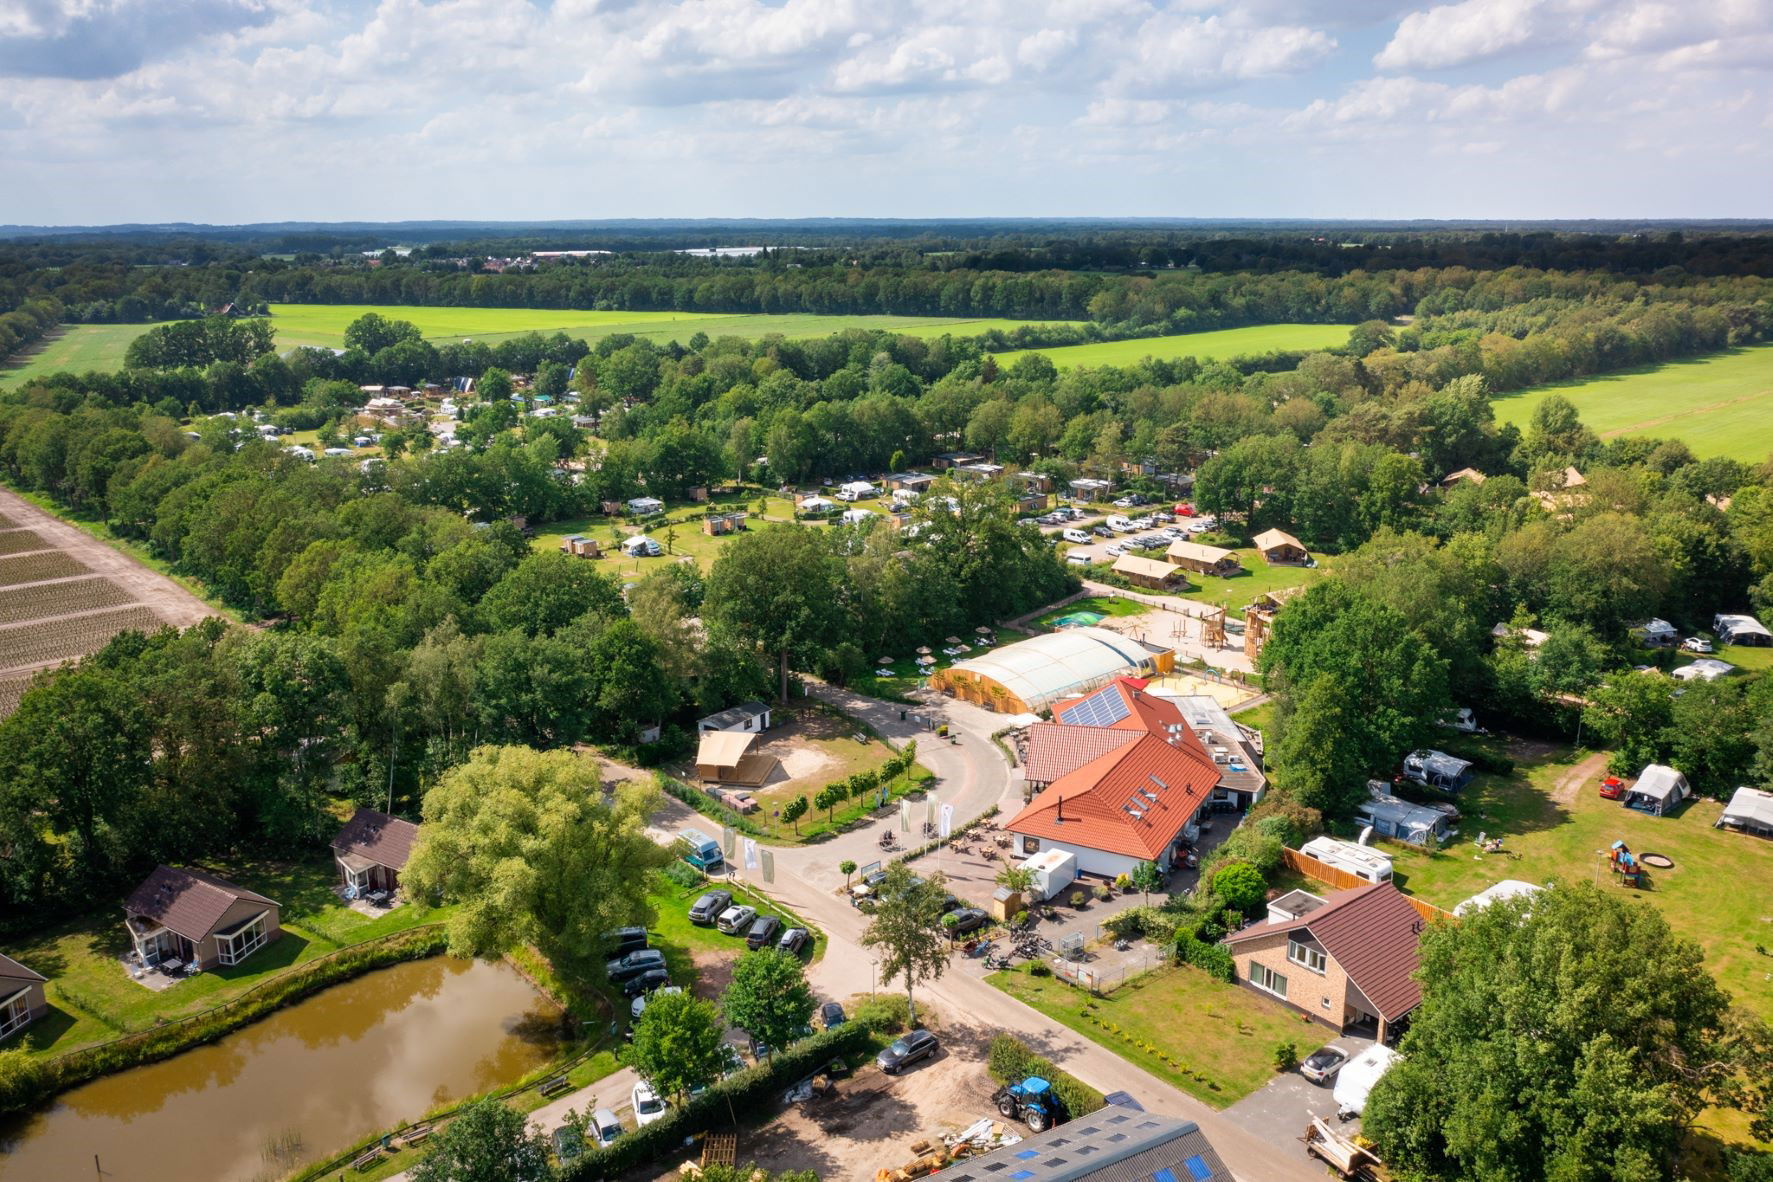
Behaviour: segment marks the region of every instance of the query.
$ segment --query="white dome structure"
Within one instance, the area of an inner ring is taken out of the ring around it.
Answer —
[[[1115,632],[1097,627],[1078,627],[1030,638],[958,663],[932,676],[932,685],[944,692],[1004,713],[1029,713],[1042,711],[1058,701],[1090,691],[1118,677],[1148,677],[1171,671],[1174,652],[1149,646]]]

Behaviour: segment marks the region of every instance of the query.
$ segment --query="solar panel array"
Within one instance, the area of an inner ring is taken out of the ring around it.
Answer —
[[[1109,726],[1129,716],[1130,708],[1122,694],[1115,687],[1110,686],[1066,708],[1059,717],[1060,722],[1067,725],[1094,726]]]

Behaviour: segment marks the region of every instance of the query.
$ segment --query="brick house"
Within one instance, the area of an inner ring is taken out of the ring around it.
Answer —
[[[126,927],[137,955],[148,967],[173,959],[203,969],[238,964],[263,945],[282,936],[278,902],[199,870],[159,865],[130,896],[125,905]]]
[[[1409,901],[1388,882],[1336,892],[1324,898],[1299,890],[1272,905],[1268,921],[1226,936],[1222,942],[1233,955],[1237,983],[1276,999],[1339,1032],[1365,1032],[1385,1043],[1401,1033],[1398,1025],[1421,1001],[1421,987],[1412,977],[1419,963],[1419,941],[1426,922]]]

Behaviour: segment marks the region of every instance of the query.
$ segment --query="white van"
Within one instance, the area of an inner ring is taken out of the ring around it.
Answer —
[[[1085,566],[1091,565],[1091,559],[1085,554],[1075,552],[1066,555],[1065,561],[1070,565]]]
[[[1122,515],[1110,515],[1105,520],[1104,524],[1110,529],[1118,533],[1125,533],[1134,532],[1135,526],[1128,518]]]
[[[1085,531],[1074,527],[1065,529],[1062,534],[1065,541],[1077,544],[1088,544],[1093,540],[1091,535]]]

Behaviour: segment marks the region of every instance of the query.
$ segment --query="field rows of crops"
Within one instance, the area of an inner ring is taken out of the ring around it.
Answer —
[[[16,624],[45,617],[126,605],[133,601],[128,592],[104,577],[95,576],[84,580],[0,590],[0,625]]]
[[[49,551],[16,556],[0,557],[0,588],[55,578],[61,578],[90,573],[89,568],[70,555],[57,551]]]
[[[0,629],[0,667],[19,668],[77,657],[97,649],[119,632],[130,629],[146,632],[155,632],[163,625],[160,617],[147,607],[133,606],[91,614],[38,621]]]
[[[35,531],[24,528],[0,529],[0,555],[11,555],[50,548],[49,544]]]

